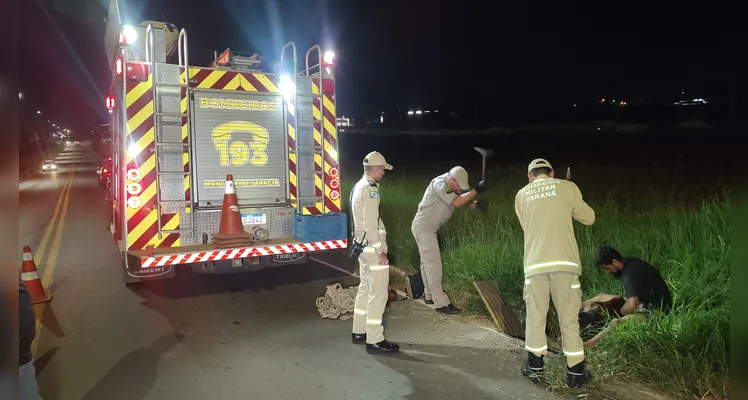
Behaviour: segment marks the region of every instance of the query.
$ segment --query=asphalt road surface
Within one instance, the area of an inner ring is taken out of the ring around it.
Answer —
[[[335,281],[354,286],[358,279],[314,262],[237,275],[200,275],[184,269],[173,280],[150,283],[138,289],[128,289],[122,282],[118,250],[108,230],[107,205],[95,171],[95,154],[88,145],[68,146],[57,158],[61,170],[51,173],[37,173],[20,183],[22,243],[32,246],[42,280],[53,299],[36,311],[43,321],[35,348],[35,358],[41,395],[47,400],[234,399],[547,399],[555,397],[521,377],[518,370],[524,356],[521,344],[484,327],[441,316],[424,304],[405,300],[390,304],[385,318],[387,338],[402,345],[402,354],[391,356],[368,356],[363,346],[350,343],[351,321],[321,319],[314,302]]]

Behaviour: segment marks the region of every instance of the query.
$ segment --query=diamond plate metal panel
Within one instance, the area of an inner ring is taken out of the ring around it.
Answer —
[[[270,208],[240,208],[241,214],[251,214],[261,213],[266,215],[267,223],[259,226],[269,231],[271,239],[288,238],[293,237],[293,208],[286,207]],[[195,213],[195,228],[193,234],[182,235],[181,242],[182,245],[195,245],[202,244],[202,236],[205,232],[208,236],[208,243],[212,238],[212,234],[218,231],[220,223],[220,211],[199,211]],[[246,231],[251,232],[253,226],[245,225],[244,227]]]
[[[159,179],[160,193],[160,201],[170,201],[185,200],[185,192],[184,177],[176,175],[161,175]]]
[[[312,77],[304,76],[298,76],[296,82],[296,88],[298,94],[312,94],[312,85],[313,81]]]

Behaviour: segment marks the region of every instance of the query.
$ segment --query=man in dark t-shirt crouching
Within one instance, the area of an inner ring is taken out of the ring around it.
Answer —
[[[657,269],[650,264],[640,259],[632,257],[622,257],[620,253],[611,246],[604,245],[597,249],[596,258],[596,265],[600,268],[604,269],[621,281],[624,289],[625,302],[618,312],[621,317],[613,320],[610,326],[585,343],[585,347],[589,348],[593,346],[608,332],[622,321],[634,316],[645,317],[658,311],[668,314],[672,308],[672,298],[667,285]],[[597,303],[610,300],[615,296],[601,294],[582,303],[582,309],[593,307]]]

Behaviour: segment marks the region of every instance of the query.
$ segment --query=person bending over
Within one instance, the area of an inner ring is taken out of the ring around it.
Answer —
[[[661,311],[666,315],[672,310],[672,297],[667,285],[657,269],[649,263],[634,257],[624,257],[614,248],[608,245],[603,245],[596,250],[596,265],[605,270],[621,281],[624,291],[625,299],[618,296],[602,293],[582,303],[582,312],[597,311],[605,308],[605,304],[615,304],[622,305],[616,312],[616,317],[609,326],[584,344],[586,348],[590,348],[597,344],[602,337],[625,320],[633,316],[646,318],[654,312]]]

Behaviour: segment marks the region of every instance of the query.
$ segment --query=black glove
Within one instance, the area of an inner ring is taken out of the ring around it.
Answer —
[[[485,191],[485,181],[483,180],[481,180],[475,188],[476,192],[479,194]]]
[[[486,211],[488,207],[488,202],[484,200],[482,201],[476,201],[476,208],[482,211]]]

